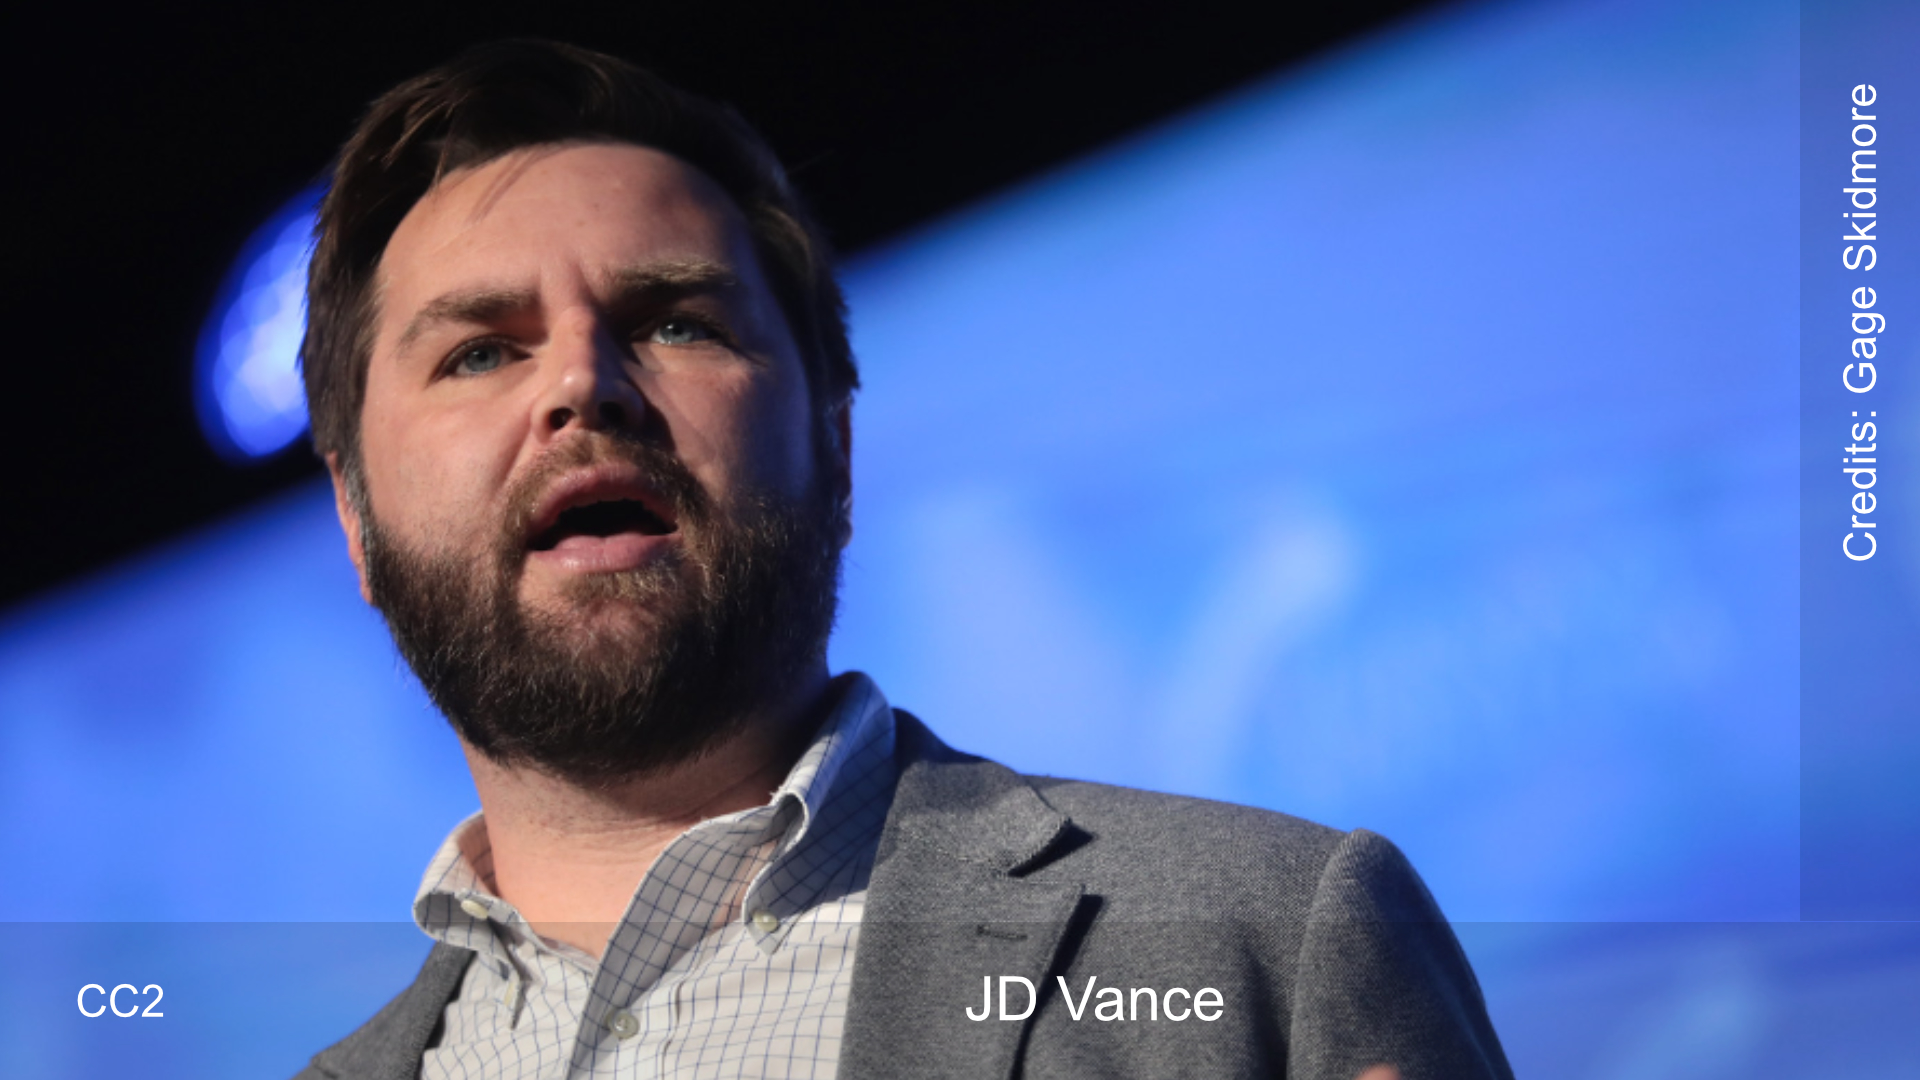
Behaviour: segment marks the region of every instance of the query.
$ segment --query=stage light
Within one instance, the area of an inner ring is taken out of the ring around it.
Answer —
[[[196,401],[201,427],[211,445],[225,458],[238,463],[269,457],[297,439],[307,428],[308,416],[296,359],[306,320],[305,285],[316,210],[323,189],[315,186],[292,199],[250,237],[228,274],[200,335],[196,361]]]

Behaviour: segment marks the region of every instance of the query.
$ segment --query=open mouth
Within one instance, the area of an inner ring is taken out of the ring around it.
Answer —
[[[575,539],[602,540],[628,534],[647,536],[664,536],[676,531],[676,527],[636,499],[613,498],[572,507],[560,513],[553,525],[534,536],[529,546],[532,551],[549,551],[557,549]]]

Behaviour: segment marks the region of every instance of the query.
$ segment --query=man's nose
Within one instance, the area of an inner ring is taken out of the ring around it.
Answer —
[[[576,324],[555,335],[551,347],[551,377],[544,382],[535,420],[543,433],[550,437],[574,425],[591,430],[616,431],[623,429],[638,431],[647,420],[648,403],[635,378],[635,368],[628,350],[604,324],[597,321],[586,325]]]

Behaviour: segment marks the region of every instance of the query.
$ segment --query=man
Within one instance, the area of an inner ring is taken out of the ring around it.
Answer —
[[[461,739],[482,805],[432,859],[413,912],[436,944],[414,985],[303,1073],[303,1077],[1084,1076],[1504,1077],[1510,1075],[1465,958],[1417,877],[1386,841],[1252,809],[1016,774],[949,749],[859,673],[830,678],[824,663],[842,548],[850,536],[853,363],[825,244],[761,140],[733,115],[607,56],[524,41],[481,48],[382,97],[343,149],[321,216],[303,360],[317,447],[328,462],[362,590]]]

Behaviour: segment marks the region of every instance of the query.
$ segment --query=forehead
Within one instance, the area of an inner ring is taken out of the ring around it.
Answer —
[[[535,146],[445,177],[414,205],[392,235],[378,267],[381,324],[387,326],[446,289],[477,285],[537,289],[561,279],[583,277],[591,281],[612,272],[661,261],[698,259],[730,265],[743,277],[757,277],[744,219],[729,197],[704,173],[669,154],[633,144],[593,144]]]

